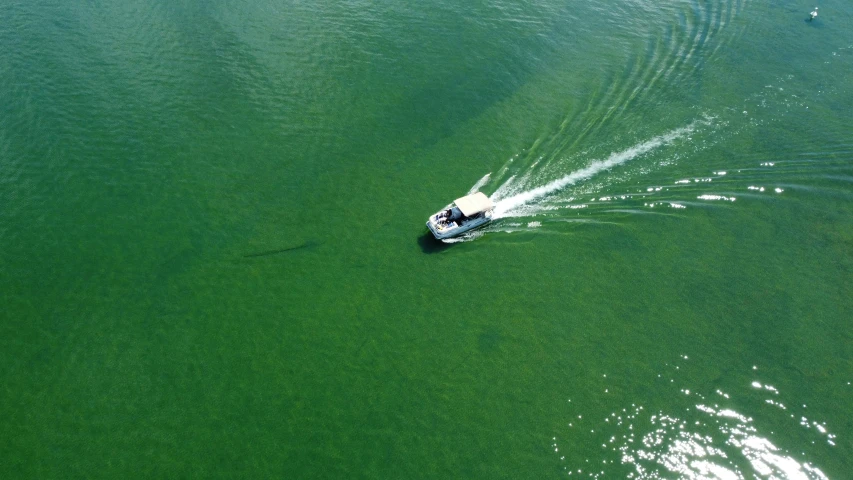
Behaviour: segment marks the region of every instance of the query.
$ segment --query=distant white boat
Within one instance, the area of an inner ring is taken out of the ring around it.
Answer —
[[[448,208],[431,215],[426,223],[427,227],[437,239],[443,240],[455,237],[486,224],[492,220],[494,204],[485,194],[479,192],[456,199]]]

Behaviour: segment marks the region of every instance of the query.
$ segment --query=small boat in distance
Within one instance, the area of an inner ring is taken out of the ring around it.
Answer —
[[[493,214],[494,204],[485,194],[479,192],[456,199],[453,204],[429,217],[426,225],[436,238],[443,241],[460,235],[490,222]]]

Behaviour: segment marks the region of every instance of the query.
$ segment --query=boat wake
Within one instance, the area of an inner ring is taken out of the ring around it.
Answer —
[[[469,190],[468,194],[480,191],[488,192],[491,185],[497,185],[489,197],[495,203],[494,222],[485,228],[469,232],[454,239],[445,239],[449,243],[469,241],[491,232],[512,232],[538,229],[544,222],[569,221],[560,211],[575,210],[588,207],[590,198],[581,199],[580,196],[597,195],[621,181],[634,180],[660,168],[674,164],[684,153],[684,144],[693,145],[693,151],[702,148],[700,143],[693,142],[694,137],[714,128],[715,118],[705,116],[684,126],[639,142],[631,146],[590,161],[583,158],[591,155],[583,152],[567,159],[555,154],[550,155],[544,154],[531,160],[530,153],[523,160],[517,155],[509,160],[496,175],[489,173],[480,178]],[[604,195],[600,200],[635,197],[645,198],[653,193],[633,188],[632,192],[619,195]],[[565,174],[565,165],[574,163],[581,166]]]
[[[829,106],[828,97],[843,94],[831,87],[815,92],[794,75],[777,76],[758,88],[745,91],[741,100],[709,110],[696,103],[684,109],[660,92],[675,91],[692,98],[703,88],[696,76],[721,49],[744,32],[742,27],[733,36],[720,34],[746,6],[746,2],[735,2],[718,7],[696,5],[679,13],[682,23],[657,26],[663,30],[650,32],[647,48],[629,59],[621,75],[615,73],[605,90],[591,92],[586,106],[575,107],[501,167],[479,179],[468,192],[484,191],[495,204],[493,223],[453,240],[468,241],[493,232],[523,232],[562,233],[567,222],[618,223],[622,216],[638,214],[681,214],[691,208],[723,208],[740,199],[770,203],[781,201],[787,191],[795,190],[813,164],[813,156],[837,157],[839,151],[847,151],[849,144],[827,145],[818,153],[809,137],[787,139],[792,151],[804,150],[804,154],[784,158],[768,156],[768,149],[754,147],[763,143],[759,131],[815,107],[815,98]],[[662,131],[649,117],[665,119],[670,130]],[[848,58],[834,50],[831,61]],[[825,169],[828,163],[820,162],[819,168]]]
[[[711,125],[711,119],[704,119],[692,123],[685,127],[679,128],[640,143],[621,151],[613,153],[606,158],[592,161],[585,167],[539,186],[529,188],[532,179],[525,176],[518,178],[513,176],[497,189],[491,198],[496,203],[494,219],[513,217],[528,216],[536,213],[542,203],[543,199],[563,191],[568,187],[576,184],[581,181],[589,179],[600,173],[609,170],[645,155],[660,147],[688,137],[700,126],[706,126]],[[475,185],[481,188],[488,179],[488,174]]]
[[[637,179],[663,167],[671,165],[684,155],[686,143],[688,151],[699,151],[708,142],[695,142],[694,138],[715,127],[715,119],[707,115],[684,126],[639,142],[631,146],[590,161],[585,159],[590,153],[580,153],[565,159],[555,153],[542,155],[531,160],[531,153],[521,160],[518,154],[506,162],[496,175],[489,173],[480,178],[469,190],[468,195],[481,190],[487,193],[492,185],[497,185],[489,197],[495,203],[494,222],[485,228],[469,232],[454,239],[443,240],[449,243],[469,241],[491,232],[512,232],[541,228],[543,222],[570,221],[559,211],[574,210],[589,207],[589,195],[598,196],[617,183]],[[646,198],[655,192],[632,188],[631,193],[601,196],[600,200],[635,197]],[[580,167],[565,174],[566,164],[576,164]]]

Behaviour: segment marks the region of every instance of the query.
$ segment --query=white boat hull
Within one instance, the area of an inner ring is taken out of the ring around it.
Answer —
[[[472,218],[467,218],[460,221],[456,220],[448,222],[444,221],[442,216],[443,210],[432,215],[426,223],[427,228],[429,229],[436,239],[443,240],[453,238],[480,227],[492,221],[492,212],[488,211],[479,216]]]

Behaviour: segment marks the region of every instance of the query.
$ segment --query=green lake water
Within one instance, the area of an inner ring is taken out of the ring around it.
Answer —
[[[307,2],[0,1],[0,478],[580,478],[853,479],[853,3],[823,0],[816,20],[806,20],[814,4],[787,0],[555,2]],[[453,244],[437,243],[423,225],[430,214],[475,189],[495,200],[497,221]]]

